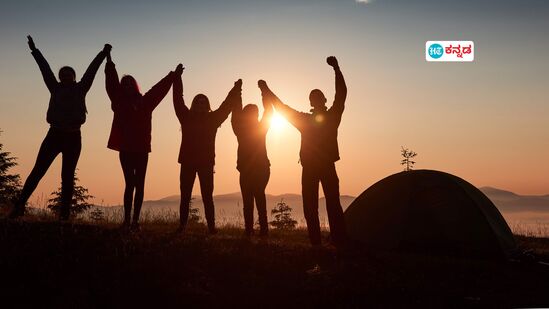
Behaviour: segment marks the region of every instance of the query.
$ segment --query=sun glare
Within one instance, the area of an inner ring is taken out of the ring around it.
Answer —
[[[271,120],[270,129],[278,133],[282,131],[288,124],[285,118],[279,114],[280,113],[275,112],[272,117]]]

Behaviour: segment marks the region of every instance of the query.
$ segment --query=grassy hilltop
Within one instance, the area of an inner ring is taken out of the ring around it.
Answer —
[[[30,217],[22,221],[0,221],[0,267],[2,271],[1,295],[3,302],[23,305],[38,304],[44,307],[67,308],[88,308],[120,306],[121,308],[171,305],[200,307],[223,306],[268,307],[328,306],[439,306],[450,307],[523,306],[527,307],[549,305],[549,267],[527,264],[456,259],[447,257],[431,257],[354,249],[339,253],[329,247],[314,249],[309,246],[306,230],[272,231],[268,239],[242,237],[244,230],[228,226],[220,229],[219,235],[208,236],[205,227],[199,224],[190,227],[185,235],[175,234],[175,224],[144,224],[139,233],[122,232],[113,224],[92,225],[84,223],[64,224]],[[549,239],[517,237],[521,246],[534,249],[537,254],[549,259]]]

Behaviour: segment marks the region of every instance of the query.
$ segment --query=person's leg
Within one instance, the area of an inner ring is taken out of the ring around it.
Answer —
[[[213,166],[207,166],[205,167],[201,167],[198,171],[198,175],[200,183],[202,199],[204,204],[205,216],[207,221],[209,232],[214,235],[217,231],[215,225],[215,209],[213,199],[214,180],[213,177],[214,172],[213,170]]]
[[[243,203],[243,211],[245,226],[245,232],[249,235],[253,234],[253,198],[254,200],[253,192],[253,188],[252,190],[254,180],[250,177],[250,171],[241,171],[240,176],[240,184]]]
[[[61,149],[57,142],[53,132],[50,130],[43,141],[39,150],[35,164],[31,172],[25,182],[21,193],[14,206],[14,208],[10,214],[12,218],[20,216],[24,214],[25,206],[28,200],[36,188],[38,184],[47,171],[58,154],[60,153]]]
[[[65,139],[63,142],[62,157],[62,170],[61,172],[62,184],[60,218],[60,220],[69,220],[74,188],[74,182],[75,172],[81,151],[81,136],[80,131],[76,132],[71,132],[70,134],[66,134]]]
[[[302,187],[303,207],[309,235],[311,244],[314,245],[321,245],[321,239],[320,224],[318,214],[318,200],[319,178],[314,167],[309,167],[303,166],[302,177]]]
[[[339,181],[334,163],[322,168],[321,177],[321,181],[325,197],[326,197],[326,204],[330,230],[331,239],[336,246],[343,245],[346,239],[346,231],[343,212],[340,200]]]
[[[270,176],[270,170],[268,167],[265,169],[259,170],[257,174],[256,180],[256,184],[254,188],[254,193],[256,205],[258,212],[259,221],[260,229],[260,235],[264,236],[268,234],[268,226],[267,213],[266,202],[265,189],[268,183]]]
[[[148,153],[138,153],[133,155],[137,156],[136,157],[135,180],[135,192],[134,205],[133,224],[137,226],[139,221],[140,213],[142,206],[144,195],[144,190],[146,173],[148,161]]]
[[[135,166],[134,159],[131,153],[120,151],[119,156],[120,162],[122,169],[124,177],[125,182],[124,197],[124,217],[123,226],[129,226],[131,217],[131,212],[133,201],[133,197],[135,185]]]
[[[180,172],[180,192],[181,196],[180,205],[180,229],[184,230],[186,226],[189,214],[189,209],[193,187],[196,175],[196,169],[190,166],[182,164]]]

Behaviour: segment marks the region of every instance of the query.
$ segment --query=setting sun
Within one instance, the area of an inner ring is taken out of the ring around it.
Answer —
[[[275,132],[280,132],[285,129],[288,125],[288,123],[285,118],[281,115],[279,113],[275,112],[271,120],[270,128]]]
[[[2,279],[0,307],[93,308],[111,304],[129,308],[158,307],[344,307],[549,307],[549,140],[548,59],[549,0],[307,0],[273,1],[120,0],[114,1],[27,0],[2,2],[0,15],[0,265]]]

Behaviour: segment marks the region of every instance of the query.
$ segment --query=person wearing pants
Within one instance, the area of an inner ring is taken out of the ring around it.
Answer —
[[[195,179],[198,174],[205,214],[210,234],[216,234],[215,215],[215,209],[213,199],[215,152],[215,139],[218,128],[228,117],[231,111],[233,101],[237,99],[240,93],[240,86],[236,83],[224,101],[217,110],[211,111],[209,100],[204,94],[198,94],[193,99],[190,109],[185,105],[183,94],[183,87],[181,76],[175,75],[173,87],[173,102],[176,114],[181,126],[182,137],[178,161],[181,165],[180,176],[180,189],[181,193],[180,212],[180,224],[179,231],[184,233],[188,218],[192,191]]]
[[[266,136],[269,129],[271,119],[273,112],[272,104],[263,99],[264,112],[261,120],[258,120],[258,107],[254,104],[248,104],[243,109],[241,95],[234,101],[232,112],[231,120],[233,131],[238,139],[237,162],[237,169],[240,173],[240,184],[243,203],[243,209],[245,224],[245,233],[249,236],[253,235],[253,229],[254,199],[256,205],[259,219],[260,231],[260,236],[266,236],[268,233],[268,228],[266,204],[265,189],[269,180],[270,174],[270,163],[267,155],[266,144]],[[241,87],[241,82],[237,85]]]
[[[141,94],[137,81],[130,75],[125,75],[119,80],[115,65],[109,52],[107,56],[107,62],[105,69],[106,90],[111,102],[111,108],[114,114],[111,130],[108,142],[108,148],[119,152],[119,157],[125,181],[124,200],[124,215],[123,228],[130,227],[132,204],[134,209],[131,229],[138,229],[141,206],[143,202],[145,179],[149,153],[151,149],[152,114],[154,110],[166,95],[172,85],[175,74],[181,74],[183,70],[182,65],[178,65],[175,72],[171,72],[164,77],[145,94]]]
[[[86,121],[86,111],[85,98],[87,93],[90,89],[97,71],[111,48],[110,44],[105,44],[104,48],[92,61],[79,82],[76,82],[76,73],[72,67],[64,66],[59,71],[58,82],[48,63],[40,51],[36,47],[32,37],[28,35],[28,44],[32,54],[38,65],[45,83],[50,93],[50,97],[46,120],[51,125],[47,134],[41,145],[34,167],[26,180],[20,195],[14,205],[9,217],[16,218],[24,215],[26,203],[30,197],[56,157],[62,153],[62,168],[61,205],[59,213],[60,220],[68,220],[70,216],[70,209],[74,188],[74,177],[81,150],[81,135],[80,128]]]
[[[327,58],[327,63],[334,69],[336,94],[333,105],[329,109],[325,106],[327,101],[321,90],[315,89],[310,92],[309,98],[311,107],[311,113],[298,112],[282,102],[278,98],[268,87],[264,80],[259,83],[264,97],[271,101],[277,111],[286,117],[292,125],[298,129],[301,134],[300,160],[302,165],[302,190],[304,214],[307,224],[309,236],[312,245],[321,245],[320,224],[318,214],[319,183],[321,182],[326,199],[326,204],[330,230],[331,242],[337,246],[342,246],[346,239],[346,232],[342,207],[340,203],[339,181],[334,163],[340,159],[337,139],[338,129],[344,109],[344,105],[347,93],[347,88],[336,58],[332,56]]]

